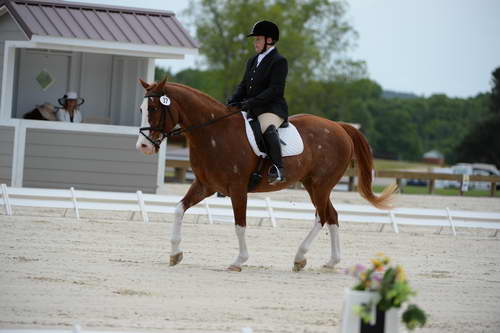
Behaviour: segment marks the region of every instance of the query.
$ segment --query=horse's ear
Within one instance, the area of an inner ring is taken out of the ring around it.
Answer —
[[[168,79],[168,77],[166,76],[158,83],[158,87],[161,89],[163,89],[164,86]]]
[[[144,81],[143,80],[139,78],[139,81],[140,83],[144,88],[145,89],[147,90],[149,88],[149,84]]]

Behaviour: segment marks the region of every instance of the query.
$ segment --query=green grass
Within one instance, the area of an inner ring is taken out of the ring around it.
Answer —
[[[427,169],[427,168],[435,166],[436,165],[432,165],[423,163],[415,162],[399,161],[379,159],[375,159],[374,161],[374,165],[376,170],[397,170],[420,169]]]
[[[407,194],[428,195],[428,188],[425,186],[404,186],[402,193]],[[464,192],[464,196],[469,197],[490,197],[490,190],[468,190],[470,191]],[[435,189],[433,194],[437,195],[450,196],[459,196],[461,192],[457,189],[453,189]],[[384,187],[385,186],[375,185],[372,190],[377,193],[381,193]],[[495,197],[500,197],[500,191],[497,191]]]

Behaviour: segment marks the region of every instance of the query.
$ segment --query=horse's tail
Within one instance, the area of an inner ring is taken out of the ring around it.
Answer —
[[[362,197],[369,201],[374,206],[380,209],[392,209],[391,202],[393,193],[397,190],[397,184],[390,185],[385,188],[380,196],[376,196],[372,191],[372,179],[373,159],[370,147],[366,139],[360,131],[348,124],[344,123],[339,123],[350,136],[354,144],[355,157],[357,161],[358,191]]]

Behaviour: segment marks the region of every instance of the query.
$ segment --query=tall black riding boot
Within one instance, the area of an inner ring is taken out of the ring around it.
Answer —
[[[281,143],[280,143],[278,131],[274,125],[270,125],[263,134],[264,140],[266,144],[267,153],[273,164],[269,172],[269,183],[273,185],[285,181],[284,170],[282,160]]]

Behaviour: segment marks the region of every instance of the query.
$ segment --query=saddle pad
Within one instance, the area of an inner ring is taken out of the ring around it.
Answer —
[[[279,128],[278,131],[280,139],[282,142],[281,146],[282,150],[282,157],[298,155],[302,153],[304,149],[303,141],[299,133],[294,125],[289,121],[289,126],[285,128]],[[245,126],[248,140],[255,154],[262,157],[267,157],[266,153],[260,151],[256,143],[254,134],[250,125],[248,121],[246,112],[241,112],[243,116],[245,122]]]

